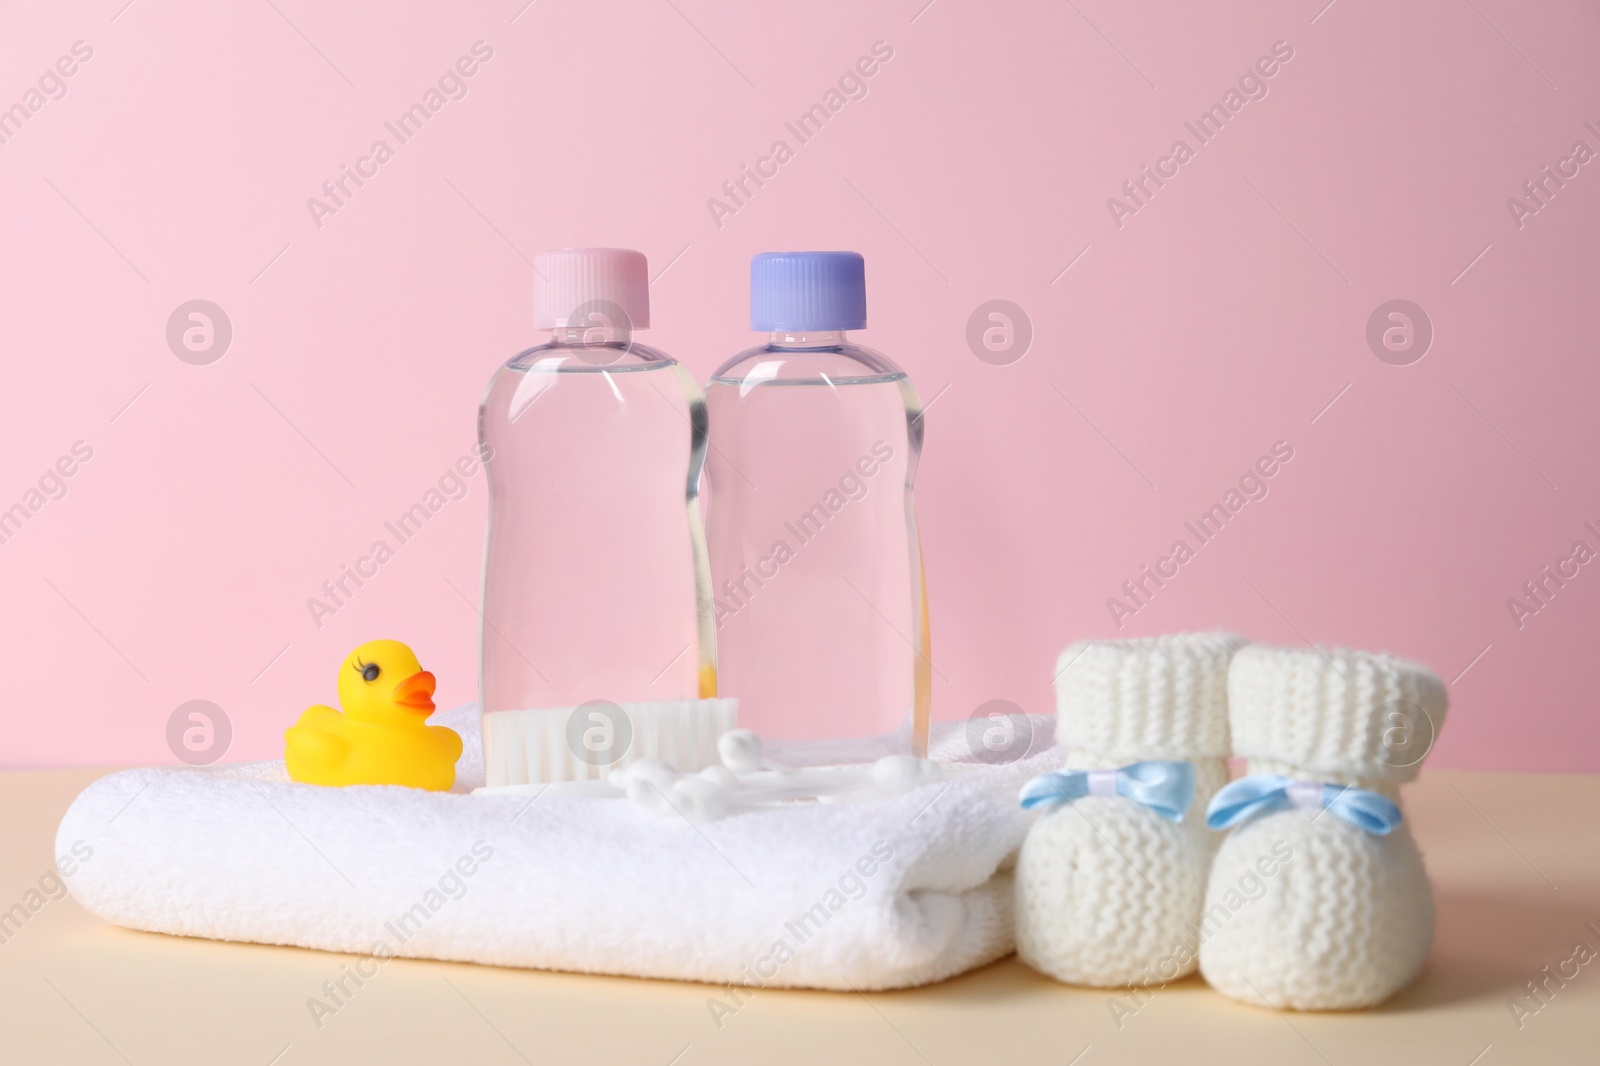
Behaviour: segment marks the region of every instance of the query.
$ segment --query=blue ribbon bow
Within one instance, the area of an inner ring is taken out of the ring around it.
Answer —
[[[1149,760],[1135,763],[1113,770],[1069,770],[1046,773],[1031,780],[1021,790],[1019,798],[1022,807],[1028,809],[1047,804],[1062,804],[1090,795],[1121,796],[1148,807],[1163,817],[1175,822],[1182,820],[1194,797],[1195,787],[1194,766],[1186,761]]]
[[[1371,835],[1388,835],[1402,820],[1402,813],[1394,803],[1379,793],[1365,789],[1293,779],[1283,775],[1268,774],[1247,776],[1229,784],[1216,794],[1208,806],[1206,824],[1213,830],[1229,828],[1260,813],[1297,808],[1322,808]]]

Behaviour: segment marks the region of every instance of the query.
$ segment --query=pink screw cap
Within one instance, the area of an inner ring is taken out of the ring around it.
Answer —
[[[643,253],[629,249],[607,248],[577,248],[542,252],[534,258],[534,328],[545,329],[591,327],[637,329],[649,328],[649,303],[647,261]]]

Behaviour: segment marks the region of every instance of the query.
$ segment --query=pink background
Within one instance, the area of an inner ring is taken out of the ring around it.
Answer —
[[[651,258],[656,343],[703,376],[746,344],[747,258],[761,249],[856,248],[868,257],[871,327],[860,338],[906,365],[931,405],[919,496],[934,626],[936,718],[960,718],[994,698],[1045,711],[1055,656],[1070,639],[1224,626],[1270,642],[1324,641],[1390,650],[1431,664],[1451,686],[1453,709],[1432,761],[1440,766],[1600,769],[1600,565],[1590,564],[1519,630],[1506,601],[1600,522],[1596,464],[1600,163],[1591,163],[1519,230],[1505,202],[1600,123],[1600,18],[1589,4],[1303,2],[1203,4],[756,3],[708,0],[385,5],[106,0],[88,5],[10,4],[0,15],[0,107],[16,102],[80,39],[94,55],[0,150],[5,406],[0,422],[0,507],[16,502],[79,439],[94,455],[0,551],[0,766],[171,762],[165,724],[184,700],[215,700],[234,723],[229,759],[270,757],[302,707],[330,697],[338,657],[376,635],[406,639],[441,680],[442,707],[474,698],[476,601],[485,504],[481,474],[320,630],[305,604],[470,447],[481,390],[498,363],[531,341],[529,258],[540,249],[583,244],[637,246]],[[1295,455],[1254,502],[1119,631],[1105,604],[1280,439]],[[1139,212],[1116,227],[1106,205],[1254,63],[1282,39],[1295,58]],[[480,39],[494,57],[319,230],[305,205],[397,117]],[[1368,315],[1394,297],[1421,304],[1437,332],[1427,357],[1407,367],[1381,363],[1364,341]],[[964,340],[969,314],[995,297],[1023,306],[1036,333],[1026,357],[1006,367],[980,362]],[[235,335],[223,359],[201,367],[178,360],[164,339],[172,310],[197,297],[224,307]],[[812,142],[798,147],[784,129],[880,39],[894,55]],[[783,136],[797,152],[742,210],[715,225],[705,201]]]

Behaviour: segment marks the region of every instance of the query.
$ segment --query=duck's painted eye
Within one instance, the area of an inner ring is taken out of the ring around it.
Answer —
[[[364,680],[370,683],[376,680],[380,675],[380,668],[375,664],[367,664],[362,671],[362,676]]]

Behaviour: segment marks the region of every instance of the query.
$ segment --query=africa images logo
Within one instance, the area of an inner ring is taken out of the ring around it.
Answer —
[[[1217,137],[1231,120],[1245,109],[1246,103],[1264,100],[1270,92],[1268,81],[1296,56],[1293,47],[1286,40],[1278,40],[1271,47],[1270,54],[1261,56],[1223,95],[1220,102],[1214,103],[1194,120],[1185,122],[1184,127],[1195,143],[1181,137],[1174,141],[1168,153],[1156,159],[1154,166],[1142,165],[1138,176],[1122,184],[1124,199],[1112,195],[1106,202],[1111,221],[1119,231],[1125,225],[1124,218],[1137,214],[1166,183],[1180,175],[1182,167],[1196,158],[1199,149]]]

